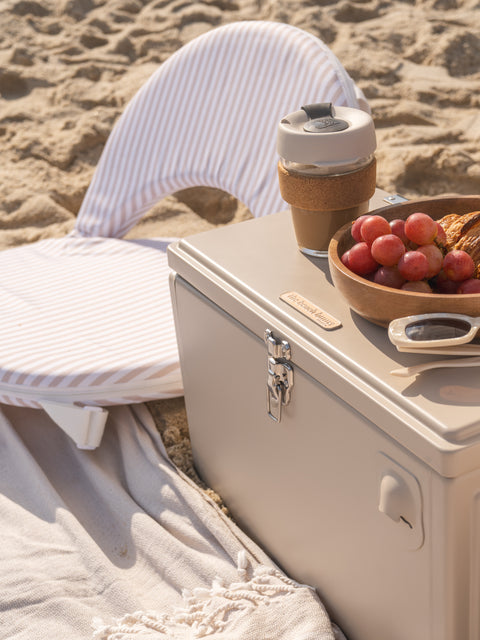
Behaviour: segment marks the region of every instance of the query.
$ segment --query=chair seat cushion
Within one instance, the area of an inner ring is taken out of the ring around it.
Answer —
[[[40,407],[39,401],[48,399],[105,406],[178,396],[183,393],[168,281],[169,270],[166,254],[167,241],[147,243],[107,238],[86,238],[70,236],[60,239],[51,239],[0,252],[0,402],[23,406]]]

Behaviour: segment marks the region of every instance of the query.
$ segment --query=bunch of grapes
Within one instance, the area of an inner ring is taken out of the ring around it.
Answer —
[[[355,244],[341,256],[342,263],[354,273],[384,286],[410,291],[447,294],[458,293],[480,293],[480,280],[474,277],[475,265],[470,255],[462,250],[446,251],[446,234],[441,225],[425,213],[418,212],[410,215],[406,220],[396,219],[389,222],[380,215],[364,215],[356,219],[352,225],[351,232]]]

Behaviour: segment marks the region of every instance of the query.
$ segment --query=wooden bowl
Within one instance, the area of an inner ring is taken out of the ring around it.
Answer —
[[[353,273],[342,264],[340,256],[354,244],[350,231],[352,223],[348,223],[338,230],[330,242],[328,252],[328,257],[331,276],[335,286],[344,297],[352,309],[361,316],[378,325],[386,327],[395,318],[417,314],[439,312],[460,313],[472,316],[480,316],[480,294],[428,294],[398,290],[374,283]],[[458,196],[456,197],[441,197],[411,201],[396,205],[388,205],[372,212],[391,220],[398,218],[405,219],[412,213],[419,211],[426,213],[436,220],[450,213],[463,214],[480,210],[480,196]]]

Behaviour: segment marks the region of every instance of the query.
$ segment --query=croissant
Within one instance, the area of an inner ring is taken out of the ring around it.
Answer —
[[[475,277],[480,278],[480,211],[475,211],[464,215],[450,214],[446,215],[438,221],[445,231],[447,237],[446,246],[446,250],[460,249],[468,253],[472,258],[476,266]]]

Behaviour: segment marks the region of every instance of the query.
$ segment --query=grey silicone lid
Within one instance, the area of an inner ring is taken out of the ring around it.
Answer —
[[[376,140],[374,124],[370,115],[364,111],[349,107],[337,106],[331,109],[335,121],[346,123],[346,127],[333,124],[328,126],[329,115],[318,118],[319,127],[310,126],[307,132],[305,125],[315,123],[315,119],[310,118],[306,110],[302,109],[289,114],[282,119],[278,126],[277,137],[277,151],[280,157],[290,161],[306,164],[336,164],[351,163],[371,155],[376,151]]]

